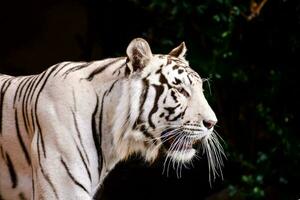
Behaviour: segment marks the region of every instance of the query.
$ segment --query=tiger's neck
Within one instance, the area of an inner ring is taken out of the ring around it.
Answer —
[[[126,58],[117,58],[112,60],[108,63],[114,63],[104,69],[100,67],[97,69],[90,69],[85,76],[87,81],[89,81],[93,87],[97,96],[97,105],[95,111],[95,116],[98,120],[98,123],[95,123],[95,129],[99,129],[99,138],[96,130],[94,139],[99,141],[99,149],[97,149],[102,155],[103,159],[100,164],[102,168],[99,184],[100,186],[107,175],[119,161],[126,159],[130,155],[135,152],[140,151],[144,148],[144,144],[138,141],[134,136],[133,126],[138,116],[138,112],[140,101],[139,99],[143,89],[143,84],[130,76],[130,70],[126,64]]]

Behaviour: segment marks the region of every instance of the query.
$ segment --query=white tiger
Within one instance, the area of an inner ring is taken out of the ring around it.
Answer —
[[[67,200],[81,199],[88,200],[93,198],[107,175],[119,161],[124,160],[133,153],[139,153],[148,161],[154,161],[162,149],[166,154],[165,167],[168,171],[170,163],[181,170],[182,164],[190,163],[196,152],[193,144],[200,143],[208,156],[210,173],[215,177],[219,172],[221,166],[223,150],[213,130],[214,126],[217,122],[217,118],[204,97],[202,86],[202,80],[198,74],[190,68],[185,58],[186,48],[184,43],[174,49],[167,55],[153,54],[147,42],[139,37],[132,41],[127,48],[127,56],[90,62],[63,62],[51,67],[39,75],[16,77],[0,75],[0,200],[31,199],[54,199]]]

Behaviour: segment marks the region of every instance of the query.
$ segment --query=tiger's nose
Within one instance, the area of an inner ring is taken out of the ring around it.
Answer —
[[[203,124],[207,129],[211,129],[214,125],[215,127],[215,125],[217,122],[216,121],[208,120],[209,121],[203,120]]]

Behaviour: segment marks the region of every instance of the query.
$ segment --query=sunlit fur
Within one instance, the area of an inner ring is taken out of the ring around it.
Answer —
[[[126,57],[112,58],[98,61],[86,62],[65,62],[59,63],[49,68],[40,74],[32,76],[15,77],[4,75],[0,75],[0,199],[80,199],[91,200],[102,185],[105,178],[118,162],[125,160],[134,153],[140,153],[146,161],[153,162],[158,156],[159,152],[163,152],[165,156],[163,169],[164,173],[169,174],[170,169],[174,169],[180,178],[182,168],[192,163],[193,159],[199,157],[195,144],[201,144],[199,151],[207,154],[209,170],[209,181],[214,180],[217,175],[222,175],[221,171],[223,151],[213,127],[217,122],[217,118],[205,98],[202,87],[203,81],[200,77],[190,66],[185,58],[186,48],[184,42],[168,54],[152,54],[150,47],[144,39],[137,38],[130,43],[126,51]]]

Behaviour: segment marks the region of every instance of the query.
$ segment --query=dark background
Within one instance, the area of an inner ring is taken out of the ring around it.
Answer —
[[[58,62],[70,60],[77,61],[82,60],[86,61],[124,55],[128,43],[135,37],[144,37],[150,44],[154,53],[165,53],[185,40],[188,50],[187,58],[193,68],[199,72],[201,76],[210,78],[210,93],[208,84],[204,85],[207,97],[219,118],[219,125],[216,129],[225,141],[224,146],[228,158],[224,168],[224,181],[220,178],[215,181],[210,189],[208,181],[208,172],[205,158],[194,162],[194,167],[183,171],[183,178],[179,179],[172,173],[169,178],[162,174],[162,159],[149,166],[136,156],[128,162],[119,164],[105,182],[101,197],[106,200],[119,199],[238,199],[300,199],[300,193],[300,150],[298,121],[296,116],[299,112],[299,100],[296,96],[299,92],[300,20],[300,2],[296,0],[269,0],[261,10],[260,15],[247,20],[247,16],[251,16],[251,0],[238,1],[226,0],[146,0],[142,1],[132,0],[115,1],[111,0],[39,0],[11,1],[0,2],[0,72],[15,75],[23,75],[37,73]]]

